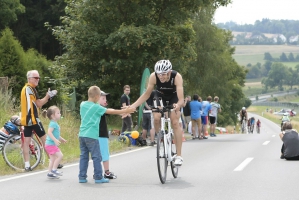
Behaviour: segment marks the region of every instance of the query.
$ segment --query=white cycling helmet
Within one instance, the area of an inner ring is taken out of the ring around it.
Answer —
[[[242,107],[242,110],[246,110],[246,108],[244,107]]]
[[[289,114],[285,113],[282,115],[286,116]]]
[[[155,65],[155,72],[158,74],[165,73],[169,72],[172,68],[172,65],[170,61],[168,60],[162,60],[158,61]]]

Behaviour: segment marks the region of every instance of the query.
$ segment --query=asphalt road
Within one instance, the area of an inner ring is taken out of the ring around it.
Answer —
[[[45,200],[49,199],[54,200],[85,199],[126,200],[180,199],[237,200],[254,200],[259,199],[264,200],[299,199],[297,191],[299,178],[298,167],[299,161],[288,161],[280,159],[280,150],[282,143],[278,135],[279,131],[279,126],[259,116],[262,123],[261,134],[222,134],[206,140],[190,140],[183,143],[183,151],[184,165],[180,168],[178,178],[174,180],[169,167],[167,180],[166,184],[161,184],[158,176],[155,155],[157,150],[153,147],[144,147],[111,156],[110,165],[111,170],[117,174],[118,178],[105,184],[95,184],[92,178],[93,170],[92,162],[90,162],[88,174],[88,183],[78,184],[78,163],[63,167],[64,176],[57,180],[49,180],[46,176],[46,171],[32,172],[9,176],[0,177],[1,199],[7,200],[28,199],[32,200],[39,199]]]

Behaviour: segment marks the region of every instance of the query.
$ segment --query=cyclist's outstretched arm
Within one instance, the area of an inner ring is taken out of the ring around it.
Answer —
[[[144,93],[130,106],[136,108],[139,106],[149,98],[153,90],[156,83],[156,81],[155,72],[154,72],[150,75],[148,85],[146,90],[145,93]]]

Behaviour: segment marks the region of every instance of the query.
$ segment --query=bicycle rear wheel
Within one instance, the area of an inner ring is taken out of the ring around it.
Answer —
[[[166,180],[167,172],[167,167],[168,163],[165,150],[164,136],[164,132],[160,131],[157,136],[157,164],[159,177],[162,184],[164,184]]]
[[[24,159],[22,149],[22,143],[21,136],[19,135],[14,135],[10,137],[9,137],[5,143],[4,144],[2,154],[5,161],[10,167],[18,171],[24,171]],[[31,146],[29,151],[30,159],[30,163],[31,169],[33,169],[39,164],[41,157],[41,150],[36,140],[32,138]]]
[[[178,174],[178,170],[179,170],[178,166],[175,166],[174,164],[174,160],[172,160],[171,163],[171,168],[172,174],[174,178],[177,178]],[[173,156],[177,154],[176,150],[176,146],[174,142],[174,137],[172,133],[171,136],[171,155]]]

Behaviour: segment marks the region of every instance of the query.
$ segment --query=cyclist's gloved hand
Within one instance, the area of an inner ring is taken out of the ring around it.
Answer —
[[[53,90],[51,91],[49,87],[47,94],[50,96],[50,100],[51,99],[57,94],[57,90]]]

